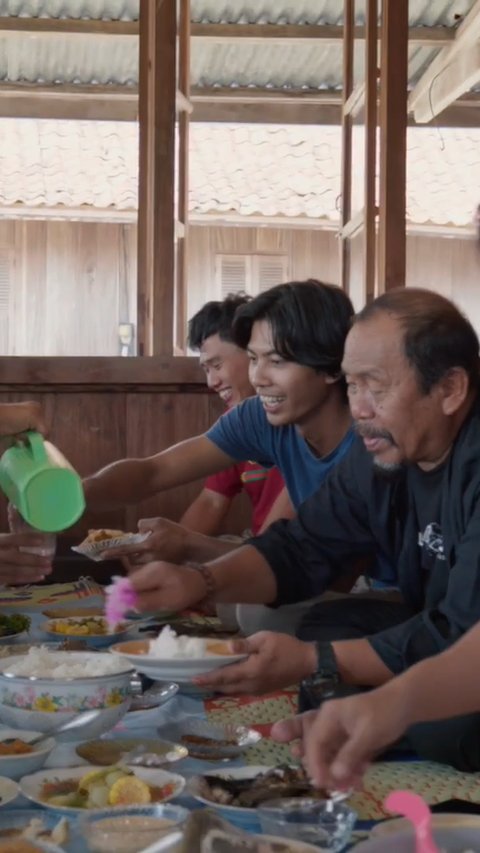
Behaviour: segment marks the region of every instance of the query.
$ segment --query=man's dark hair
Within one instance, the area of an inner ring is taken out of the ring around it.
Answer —
[[[273,344],[276,352],[285,359],[307,366],[335,377],[340,374],[345,340],[354,312],[350,298],[338,287],[310,279],[306,281],[280,284],[260,294],[238,310],[233,323],[233,341],[246,350],[248,346],[253,324],[257,321],[265,320],[271,325]]]
[[[218,334],[221,340],[232,342],[232,325],[236,310],[248,302],[252,298],[244,293],[228,294],[222,301],[209,301],[191,318],[188,324],[188,346],[194,350],[199,350],[205,340],[213,335]]]
[[[407,288],[400,288],[386,292],[364,308],[355,317],[354,323],[366,321],[379,312],[384,312],[396,316],[404,332],[404,351],[408,361],[415,368],[422,393],[429,394],[433,386],[442,379],[446,373],[454,368],[463,368],[469,377],[470,388],[478,389],[480,382],[479,341],[476,333],[470,322],[451,301],[437,293],[425,289]]]

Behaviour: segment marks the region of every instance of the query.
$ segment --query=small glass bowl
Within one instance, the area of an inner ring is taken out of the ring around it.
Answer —
[[[262,738],[261,734],[255,730],[247,727],[230,724],[217,724],[204,720],[192,717],[188,717],[176,724],[168,724],[157,729],[159,735],[180,744],[188,749],[189,756],[196,759],[213,761],[218,760],[232,760],[239,757],[250,747],[257,744]]]
[[[327,850],[333,853],[343,850],[348,843],[357,817],[356,813],[343,803],[333,803],[329,801],[310,798],[292,798],[267,801],[258,808],[258,817],[264,834],[294,839],[314,845],[318,845],[322,850]]]
[[[91,853],[135,853],[148,847],[161,838],[170,834],[179,828],[185,821],[189,813],[184,807],[168,804],[135,806],[97,810],[84,814],[79,818],[78,825]],[[154,827],[158,821],[158,830]],[[169,821],[168,826],[162,821]]]

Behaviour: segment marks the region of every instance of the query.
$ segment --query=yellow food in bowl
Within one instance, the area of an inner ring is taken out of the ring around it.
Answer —
[[[104,636],[110,633],[106,620],[102,617],[87,617],[83,619],[59,619],[48,622],[48,629],[50,632],[72,636]],[[124,626],[118,626],[119,630],[122,630]]]

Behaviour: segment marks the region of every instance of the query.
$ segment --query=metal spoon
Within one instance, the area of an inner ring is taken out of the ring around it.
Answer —
[[[82,713],[65,722],[49,731],[36,736],[36,737],[29,741],[29,745],[36,745],[49,738],[64,732],[85,726],[95,720],[100,714],[102,710],[94,709]],[[3,743],[8,744],[14,742],[15,738],[8,738],[0,741]]]

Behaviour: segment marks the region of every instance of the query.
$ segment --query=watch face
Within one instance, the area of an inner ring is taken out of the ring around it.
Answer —
[[[306,707],[312,709],[318,708],[324,701],[335,696],[335,681],[331,678],[322,678],[318,676],[303,681],[301,687],[304,702]]]

